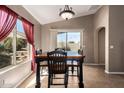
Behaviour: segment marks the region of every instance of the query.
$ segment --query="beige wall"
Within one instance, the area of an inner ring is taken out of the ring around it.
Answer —
[[[61,21],[48,24],[42,26],[41,39],[41,44],[43,51],[49,50],[50,48],[50,29],[82,29],[83,33],[83,45],[85,46],[84,48],[84,52],[86,56],[86,62],[94,62],[94,55],[93,46],[94,48],[93,43],[94,43],[93,38],[93,15],[88,15],[90,16],[87,16],[76,18],[71,19],[67,21]]]
[[[109,6],[103,6],[95,13],[94,18],[94,24],[93,22],[94,26],[94,59],[97,64],[98,62],[98,32],[101,28],[105,27],[105,43],[106,41],[105,46],[105,70],[108,71],[109,71]]]
[[[110,6],[110,31],[109,38],[110,36],[109,40],[110,38],[110,44],[108,45],[113,46],[115,47],[111,49],[110,48],[109,58],[110,72],[123,72],[124,70],[124,8],[123,4],[122,6],[115,5],[117,6]]]
[[[10,5],[6,6],[8,7],[14,11],[18,14],[26,19],[30,22],[34,24],[34,35],[35,41],[35,45],[36,49],[38,47],[40,47],[40,39],[41,35],[40,37],[41,26],[39,22],[30,14],[20,5]]]
[[[110,5],[112,6],[104,6],[95,14],[94,19],[94,54],[95,62],[98,62],[98,32],[100,28],[105,27],[105,43],[106,41],[105,46],[105,71],[109,73],[116,73],[120,72],[119,73],[124,71],[124,35],[123,37],[124,33],[124,6],[114,5]]]

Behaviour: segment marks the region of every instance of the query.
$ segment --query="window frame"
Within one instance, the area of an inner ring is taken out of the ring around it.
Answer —
[[[14,51],[15,51],[14,56],[15,54],[14,59],[14,64],[16,65],[21,63],[25,63],[23,62],[17,63],[16,58],[17,50],[16,52],[16,42],[17,38],[16,40],[17,36],[17,30],[18,31],[17,27],[17,23],[15,26],[15,32],[14,32],[16,35],[14,35],[15,37],[14,36],[15,40],[13,47],[14,47],[13,50]],[[28,59],[27,57],[28,61],[27,59],[26,62],[31,60],[32,56],[31,58],[32,54],[32,51],[31,53],[32,46],[27,42],[27,51]],[[17,21],[20,20],[21,22],[21,19],[17,19]],[[24,33],[25,33],[25,32],[24,31]],[[15,50],[14,50],[14,49],[15,49]]]
[[[12,48],[13,52],[12,56],[13,54],[11,64],[2,68],[0,68],[0,72],[3,71],[4,71],[11,68],[11,67],[23,64],[23,63],[27,62],[31,61],[32,55],[32,47],[27,41],[27,53],[28,57],[27,60],[26,60],[23,62],[22,61],[18,63],[17,64],[16,57],[16,52],[17,54],[16,47],[16,42],[17,34],[18,28],[17,30],[17,25],[15,25],[15,26],[10,34],[14,35],[12,37],[13,41],[12,39]],[[21,19],[16,19],[19,20]],[[6,39],[6,38],[5,37],[5,39]]]
[[[85,37],[83,35],[84,32],[83,31],[84,31],[84,29],[50,29],[51,31],[57,31],[58,34],[59,32],[65,32],[66,33],[66,36],[68,32],[79,32],[80,33],[80,48],[82,48],[84,45],[83,45],[83,37]],[[57,48],[57,34],[56,34],[56,48]],[[67,37],[66,37],[66,40],[67,40]],[[67,47],[67,44],[66,47]],[[67,42],[67,41],[66,41]]]

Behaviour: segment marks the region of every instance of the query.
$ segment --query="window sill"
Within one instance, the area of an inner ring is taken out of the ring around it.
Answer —
[[[7,72],[20,66],[28,62],[31,62],[31,60],[29,60],[15,65],[11,65],[0,69],[0,75]]]

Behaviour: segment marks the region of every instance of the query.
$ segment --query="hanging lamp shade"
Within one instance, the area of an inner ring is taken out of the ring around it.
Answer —
[[[66,4],[63,10],[61,8],[60,10],[59,17],[60,15],[63,19],[67,20],[72,18],[75,14],[72,10],[72,7],[70,7],[67,5]]]

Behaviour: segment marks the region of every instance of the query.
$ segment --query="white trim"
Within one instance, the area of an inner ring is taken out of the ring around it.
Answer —
[[[67,29],[48,29],[51,31],[64,32],[76,32],[74,31],[78,32],[81,32],[85,30],[83,28],[75,29],[69,28]]]
[[[3,68],[0,69],[0,75],[14,69],[26,63],[31,62],[31,60],[27,60],[27,61],[14,65],[7,66]]]
[[[84,65],[93,65],[98,66],[96,65],[101,65],[105,66],[105,64],[101,64],[95,63],[84,63]]]
[[[124,72],[110,72],[106,70],[105,69],[105,73],[110,74],[124,74]]]
[[[23,81],[24,83],[24,80],[30,76],[33,72],[32,70],[30,73],[25,76],[21,81],[20,79],[20,82],[15,85],[14,88],[17,88]]]

